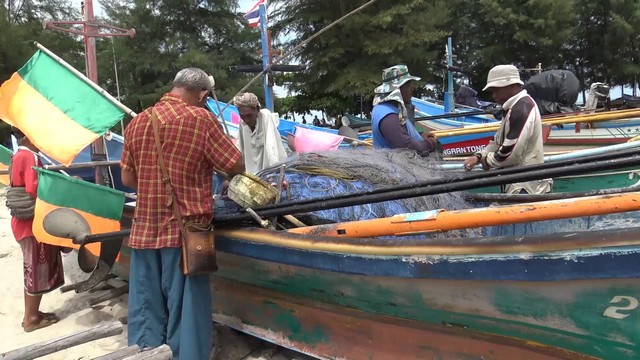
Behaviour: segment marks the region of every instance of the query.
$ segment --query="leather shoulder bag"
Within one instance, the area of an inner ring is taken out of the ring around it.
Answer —
[[[185,223],[182,218],[179,207],[170,179],[163,156],[162,147],[159,135],[159,120],[154,109],[151,116],[154,137],[158,160],[162,174],[162,181],[164,184],[169,204],[172,208],[173,213],[180,227],[180,231],[182,236],[182,254],[181,267],[183,274],[187,276],[194,275],[201,275],[214,272],[218,269],[216,258],[215,245],[215,239],[212,222],[204,223]]]

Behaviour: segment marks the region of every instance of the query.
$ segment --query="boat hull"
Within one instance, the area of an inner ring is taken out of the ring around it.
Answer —
[[[380,316],[331,304],[314,302],[307,299],[288,295],[216,277],[212,282],[212,291],[214,302],[214,320],[249,334],[319,358],[336,359],[516,359],[593,359],[576,353],[543,345],[502,336],[489,335],[450,325],[432,325],[394,317]]]
[[[581,241],[580,251],[537,251],[557,242],[555,238],[529,244],[530,251],[507,254],[464,256],[384,256],[348,254],[337,252],[320,252],[270,245],[269,234],[259,244],[248,240],[257,236],[241,231],[220,236],[218,242],[220,270],[212,277],[215,316],[218,321],[285,346],[322,358],[366,359],[397,350],[401,358],[424,358],[425,354],[439,354],[444,358],[479,357],[491,348],[497,352],[484,358],[508,359],[514,347],[528,355],[515,358],[543,358],[548,355],[557,358],[587,358],[634,359],[640,357],[640,312],[637,308],[640,295],[640,248],[628,245],[637,242],[638,231],[632,234],[618,233],[606,236],[591,231],[592,240],[618,244],[610,249],[590,249],[584,238],[567,240],[571,235],[566,233],[559,242]],[[391,351],[385,337],[391,333],[409,339],[424,339]],[[401,330],[372,331],[374,324],[395,324],[405,328]],[[432,343],[424,338],[437,333],[450,338]],[[353,353],[349,348],[367,348],[371,352]],[[343,343],[337,338],[351,332],[356,332]],[[626,238],[630,243],[615,243]]]

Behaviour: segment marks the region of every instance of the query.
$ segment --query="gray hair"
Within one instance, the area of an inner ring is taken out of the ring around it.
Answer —
[[[186,68],[179,71],[176,75],[174,79],[172,84],[174,88],[182,88],[186,89],[190,91],[194,91],[211,90],[213,84],[212,83],[208,75],[202,70],[198,68]]]

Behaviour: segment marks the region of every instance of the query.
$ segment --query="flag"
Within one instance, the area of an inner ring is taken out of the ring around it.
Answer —
[[[39,49],[24,66],[0,87],[0,119],[18,128],[45,154],[65,165],[69,165],[77,154],[123,118],[124,112],[68,69]]]
[[[329,151],[336,150],[345,137],[326,132],[313,130],[302,127],[296,127],[294,139],[292,139],[293,143],[291,144],[294,148],[294,152],[302,153],[318,151]]]
[[[78,249],[80,246],[72,243],[71,239],[61,238],[50,235],[44,230],[43,223],[45,216],[56,209],[63,208],[72,209],[86,220],[90,227],[92,234],[96,234],[120,230],[120,224],[124,203],[124,193],[110,188],[81,180],[40,168],[35,168],[38,172],[38,184],[34,218],[32,228],[35,237],[39,242]],[[88,244],[87,249],[95,255],[99,255],[100,249],[100,243]]]
[[[1,145],[0,146],[0,171],[8,171],[12,156],[13,156],[13,152],[9,149]],[[10,184],[10,180],[9,175],[0,175],[0,183],[7,186]]]
[[[265,0],[258,0],[253,6],[244,16],[244,18],[249,22],[248,26],[251,27],[257,27],[260,22],[260,18],[259,7],[262,3],[263,4],[267,7],[267,4]]]

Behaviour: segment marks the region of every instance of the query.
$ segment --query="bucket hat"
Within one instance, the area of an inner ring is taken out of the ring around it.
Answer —
[[[490,70],[487,79],[487,83],[483,90],[484,91],[490,88],[500,88],[515,84],[524,85],[520,77],[518,70],[515,66],[511,65],[497,65]]]
[[[377,94],[384,94],[389,93],[397,89],[407,82],[411,80],[419,81],[422,78],[414,76],[410,75],[410,74],[406,65],[397,65],[384,69],[382,73],[382,77],[383,83],[373,91]]]

